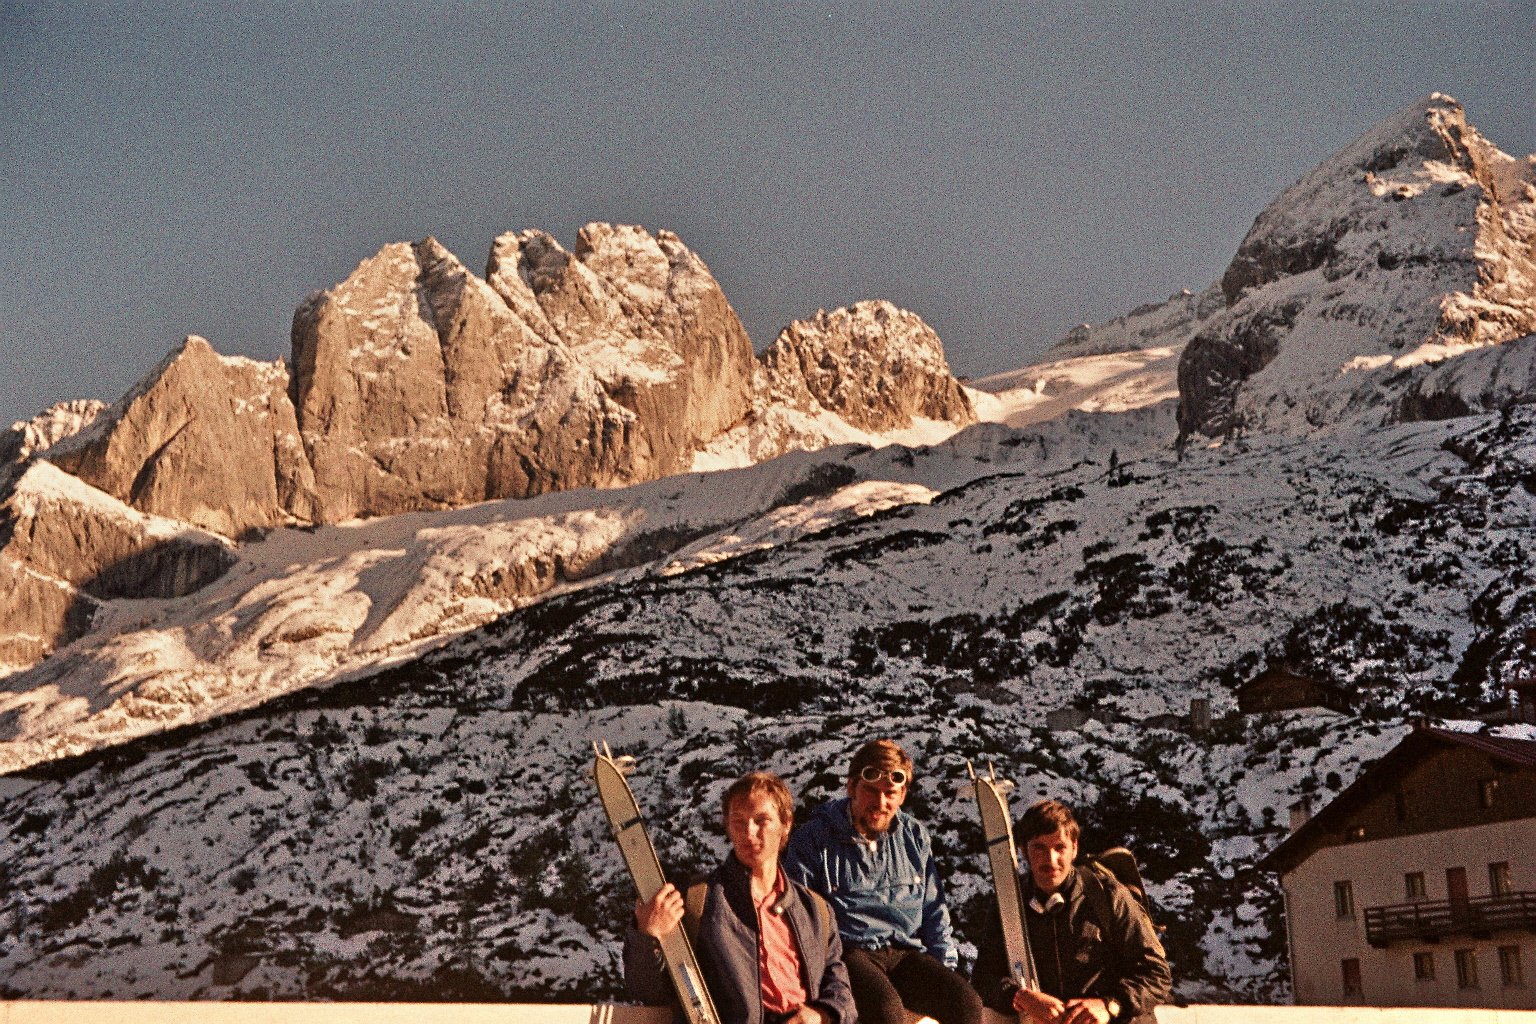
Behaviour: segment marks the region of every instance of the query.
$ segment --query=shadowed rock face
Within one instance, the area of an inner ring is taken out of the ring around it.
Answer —
[[[86,632],[100,601],[124,596],[168,598],[191,594],[223,574],[235,561],[229,545],[211,534],[138,511],[75,480],[47,462],[36,462],[9,484],[0,499],[0,620],[8,627],[0,643],[0,661],[25,665]]]
[[[1179,431],[1217,436],[1239,425],[1308,429],[1359,419],[1382,423],[1432,410],[1488,408],[1474,395],[1444,396],[1445,402],[1425,404],[1404,398],[1404,378],[1422,375],[1431,363],[1470,349],[1503,344],[1536,330],[1536,166],[1504,155],[1467,124],[1461,105],[1438,93],[1398,112],[1288,189],[1258,217],[1219,283],[1228,309],[1206,322],[1186,347],[1179,369]]]

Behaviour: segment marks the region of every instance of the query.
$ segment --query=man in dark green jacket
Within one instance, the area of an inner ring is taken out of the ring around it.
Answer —
[[[994,912],[980,944],[972,981],[986,1004],[1001,1013],[1017,1013],[1039,1024],[1151,1024],[1153,1008],[1168,998],[1172,976],[1164,952],[1146,912],[1126,888],[1096,872],[1075,866],[1080,829],[1069,808],[1054,800],[1037,803],[1023,815],[1016,830],[1023,844],[1028,869],[1019,887],[1022,910],[1041,990],[1023,990],[1010,978],[999,916]]]

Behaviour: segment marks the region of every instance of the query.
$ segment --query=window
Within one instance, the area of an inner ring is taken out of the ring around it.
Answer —
[[[1479,987],[1475,951],[1471,949],[1460,949],[1455,951],[1455,957],[1458,987],[1462,989],[1470,989]]]
[[[1352,887],[1352,883],[1346,880],[1334,882],[1334,892],[1336,908],[1336,918],[1352,918],[1355,914]]]
[[[1498,788],[1498,779],[1485,779],[1480,784],[1480,806],[1485,809],[1493,808]]]
[[[1424,899],[1426,895],[1426,884],[1424,872],[1409,872],[1404,875],[1406,899],[1410,901]]]
[[[1431,951],[1413,953],[1414,974],[1417,981],[1432,981],[1435,977],[1434,955]]]
[[[1524,985],[1521,957],[1521,948],[1517,945],[1499,946],[1498,951],[1499,955],[1501,979],[1504,987],[1520,987]]]
[[[1360,966],[1360,960],[1356,958],[1349,958],[1341,961],[1342,991],[1344,996],[1363,996],[1363,987]]]
[[[1513,892],[1513,888],[1509,862],[1498,862],[1488,864],[1490,896],[1508,896]]]

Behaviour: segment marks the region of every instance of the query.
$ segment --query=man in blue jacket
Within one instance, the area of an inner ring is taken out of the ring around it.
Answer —
[[[958,957],[928,832],[919,822],[900,810],[912,782],[913,760],[895,742],[881,738],[859,748],[850,765],[846,796],[823,805],[791,837],[783,863],[790,877],[825,897],[835,910],[854,1000],[861,1020],[875,1024],[903,1024],[908,1009],[948,1024],[980,1024],[982,1000],[955,970]]]

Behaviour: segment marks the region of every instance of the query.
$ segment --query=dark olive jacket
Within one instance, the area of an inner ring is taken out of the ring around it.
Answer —
[[[1061,890],[1066,904],[1043,916],[1027,906],[1034,895],[1032,880],[1026,875],[1020,879],[1019,893],[1041,990],[1064,1000],[1087,997],[1119,1000],[1123,1009],[1115,1024],[1140,1020],[1151,1021],[1153,1008],[1168,999],[1172,978],[1163,948],[1145,911],[1127,889],[1110,879],[1101,880],[1079,866]],[[1009,976],[1000,918],[994,909],[980,943],[972,981],[987,1007],[1012,1015],[1012,998],[1016,988]],[[1084,890],[1089,885],[1105,886],[1110,920],[1098,921],[1094,902]]]

